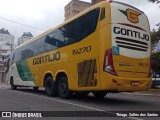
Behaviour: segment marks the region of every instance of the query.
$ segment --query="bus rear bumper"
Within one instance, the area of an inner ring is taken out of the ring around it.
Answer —
[[[106,90],[114,90],[118,92],[125,92],[140,91],[149,90],[151,87],[152,82],[151,78],[121,78],[114,76],[116,77],[111,76],[113,77],[107,80],[108,81],[104,80],[102,81],[101,79],[101,89]],[[106,82],[109,81],[111,82]]]
[[[134,81],[134,79],[127,79],[119,80],[119,83],[117,83],[117,91],[140,91],[149,90],[151,87],[151,78],[141,79],[142,78],[137,79],[137,77]]]

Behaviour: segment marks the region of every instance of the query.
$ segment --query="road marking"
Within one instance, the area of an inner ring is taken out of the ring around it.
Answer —
[[[150,96],[154,96],[156,94],[148,94],[136,93],[131,93],[123,92],[123,94],[128,94],[135,95],[139,95]]]
[[[104,112],[111,114],[117,115],[115,114],[117,113],[109,112],[108,112],[104,110],[91,107],[87,106],[74,103],[69,102],[62,100],[55,99],[53,98],[45,97],[40,95],[36,95],[32,94],[19,91],[13,91],[16,92],[28,95],[36,97],[39,97],[45,99],[52,100],[58,102],[65,103],[71,105],[85,108],[97,111]],[[127,118],[135,120],[144,120],[142,119],[141,119],[133,117],[125,117]]]
[[[97,111],[101,111],[104,112],[104,110],[99,109],[91,107],[90,107],[83,105],[78,104],[69,102],[62,100],[60,100],[52,98],[39,95],[36,95],[32,94],[19,91],[13,91],[16,92],[26,94],[32,96],[38,97],[46,99],[53,100],[59,102],[68,104],[81,107],[93,110]]]

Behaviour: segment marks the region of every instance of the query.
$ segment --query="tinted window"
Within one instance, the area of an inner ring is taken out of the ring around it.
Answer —
[[[100,7],[95,9],[78,18],[63,26],[55,30],[43,37],[25,46],[22,46],[22,47],[15,50],[14,61],[14,62],[26,59],[27,58],[43,53],[47,51],[53,50],[58,48],[72,44],[82,40],[83,39],[93,33],[96,29],[99,16]]]
[[[103,20],[105,17],[105,8],[102,8],[101,11],[100,20]]]
[[[22,49],[19,48],[15,50],[14,56],[13,60],[14,58],[14,62],[22,60],[21,59],[21,54],[20,50]]]
[[[45,40],[46,46],[47,51],[53,50],[64,46],[69,45],[73,43],[77,42],[83,39],[91,34],[95,31],[97,25],[99,14],[100,8],[97,8],[93,10],[78,18],[63,26],[52,32],[47,35]]]
[[[52,32],[46,36],[45,41],[46,50],[48,51],[56,49],[63,46],[64,44],[64,42],[60,40],[58,39],[60,39],[59,34],[59,30],[56,30]]]
[[[33,52],[34,50],[34,55],[37,55],[45,52],[45,47],[44,40],[45,42],[45,37],[43,37],[37,40],[32,43],[33,45],[33,49],[34,47]]]
[[[88,36],[95,31],[97,25],[99,13],[100,9],[98,8],[97,8],[93,10],[80,17],[65,25],[60,29],[63,29],[63,36],[65,40],[65,45],[68,45],[79,41],[83,39]]]

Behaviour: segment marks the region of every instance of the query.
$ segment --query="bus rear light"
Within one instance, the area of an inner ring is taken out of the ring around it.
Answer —
[[[117,80],[112,79],[113,84],[114,83],[117,83]]]
[[[105,71],[113,75],[117,76],[116,72],[114,68],[112,54],[112,49],[108,49],[105,54],[104,61],[104,69],[103,67],[104,71]]]
[[[113,0],[107,0],[107,2],[111,3]]]

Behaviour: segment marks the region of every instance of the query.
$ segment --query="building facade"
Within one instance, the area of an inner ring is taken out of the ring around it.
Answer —
[[[5,77],[5,61],[11,52],[14,48],[14,36],[9,33],[9,31],[3,28],[1,29],[0,30],[0,81],[4,81]]]
[[[18,39],[18,46],[30,39],[34,37],[33,36],[30,32],[24,32],[22,36]]]
[[[64,9],[65,9],[65,20],[67,20],[72,17],[81,12],[95,4],[99,3],[100,2],[105,0],[91,0],[91,2],[87,2],[76,0],[71,0],[71,2],[70,2],[66,5]]]
[[[70,18],[83,11],[93,5],[91,4],[93,3],[90,3],[82,1],[77,0],[73,0],[67,4],[64,9],[65,9],[65,20],[68,20]]]
[[[92,5],[93,4],[96,4],[105,0],[91,0]]]

